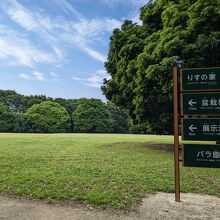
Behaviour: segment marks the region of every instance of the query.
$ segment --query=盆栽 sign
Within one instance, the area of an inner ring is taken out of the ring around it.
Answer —
[[[184,115],[220,115],[220,93],[183,93],[182,96],[181,114]]]

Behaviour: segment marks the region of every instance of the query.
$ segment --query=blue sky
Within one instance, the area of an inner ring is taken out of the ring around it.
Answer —
[[[0,5],[0,89],[10,89],[15,90],[21,94],[30,95],[42,94],[53,97],[76,98],[84,97],[105,99],[100,89],[103,78],[109,77],[105,70],[104,65],[108,52],[109,38],[114,28],[120,27],[124,20],[129,19],[139,23],[139,8],[145,4],[147,0],[50,0],[46,1],[40,0],[1,0]]]

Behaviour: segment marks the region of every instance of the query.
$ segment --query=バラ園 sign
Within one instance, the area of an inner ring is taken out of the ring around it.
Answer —
[[[220,145],[196,145],[186,144],[183,146],[184,152],[184,166],[193,167],[203,167],[216,168],[220,168]]]
[[[220,115],[220,93],[183,93],[182,96],[182,103],[181,114],[184,115]]]
[[[198,140],[215,141],[220,140],[220,119],[203,119],[199,118],[197,119],[183,119],[183,139],[186,140]]]
[[[191,90],[220,90],[220,68],[196,68],[192,69],[184,69],[182,70],[181,81],[182,91]]]

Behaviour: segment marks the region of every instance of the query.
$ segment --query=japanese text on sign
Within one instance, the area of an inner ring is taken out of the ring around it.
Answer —
[[[218,113],[220,116],[220,93],[205,93],[207,94],[199,93],[186,93],[182,95],[183,101],[183,113],[186,114],[201,114],[208,115],[213,114],[217,115]]]
[[[184,91],[191,90],[209,90],[211,89],[220,90],[220,68],[201,68],[199,69],[183,69],[182,72],[181,80],[182,84],[182,90],[186,90]]]
[[[187,76],[188,82],[192,82],[205,81],[216,81],[216,75],[215,73],[212,73],[208,74],[201,74],[203,75],[199,74],[190,74]],[[215,84],[218,82],[214,82]]]

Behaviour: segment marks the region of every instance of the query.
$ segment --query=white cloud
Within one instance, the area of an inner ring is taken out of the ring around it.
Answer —
[[[22,73],[18,75],[20,76],[19,77],[23,79],[30,80],[31,79],[30,75],[29,75]]]
[[[74,14],[78,19],[81,19],[83,16],[74,8],[72,4],[71,4],[66,0],[56,0],[56,2],[62,9],[63,10],[67,13],[70,12]]]
[[[8,10],[6,10],[6,13],[9,15],[11,19],[20,25],[24,28],[30,31],[35,29],[38,28],[38,23],[33,19],[32,15],[27,12],[18,2],[14,1],[13,4],[13,6],[8,8]]]
[[[86,47],[84,49],[88,54],[90,56],[99,61],[103,62],[103,64],[106,60],[107,59],[106,56],[90,48]]]
[[[53,29],[54,24],[53,23],[51,18],[40,13],[31,11],[15,0],[11,0],[6,4],[2,4],[3,9],[4,11],[8,16],[11,20],[19,25],[28,32],[32,32],[38,36],[39,37],[43,39],[44,44],[48,44],[58,58],[63,58],[62,52],[56,47],[57,41],[55,37],[50,33]]]
[[[34,76],[36,80],[40,81],[44,81],[45,80],[44,75],[43,73],[37,71],[33,71],[33,76]]]
[[[79,21],[75,22],[72,23],[72,26],[77,33],[81,36],[85,37],[88,36],[88,38],[95,37],[106,32],[111,32],[114,30],[112,29],[119,28],[121,25],[122,23],[123,22],[115,19],[106,18],[100,19],[94,19],[88,20],[85,18]]]
[[[25,39],[25,37],[24,36],[1,25],[0,28],[0,60],[4,62],[4,63],[20,65],[29,66],[27,67],[32,67],[36,64],[43,63],[51,63],[55,62],[55,58],[52,54],[42,50],[33,45],[29,40]]]
[[[103,80],[103,79],[104,78],[99,75],[94,75],[96,74],[93,75],[88,78],[86,83],[84,84],[89,86],[91,87],[100,88],[102,84]]]
[[[44,81],[45,79],[44,74],[40,72],[34,70],[31,74],[20,73],[19,76],[21,78],[27,80],[33,80]]]
[[[49,74],[53,77],[58,77],[58,74],[54,72],[50,72]]]
[[[110,79],[110,75],[108,75],[106,71],[102,69],[98,69],[100,70],[97,70],[95,74],[91,74],[88,78],[83,79],[83,78],[74,77],[71,79],[78,81],[84,85],[91,87],[98,88],[100,88],[102,86],[104,78],[109,79]]]
[[[132,9],[129,14],[128,17],[123,18],[123,20],[127,19],[128,20],[132,20],[133,22],[138,24],[141,25],[142,23],[139,18],[140,14],[140,8],[147,4],[150,1],[148,0],[103,0],[101,1],[110,7],[113,8],[121,5],[125,5],[131,7],[129,8],[133,8]]]
[[[105,55],[94,49],[89,45],[94,45],[95,41],[100,43],[104,37],[105,33],[109,33],[113,31],[115,28],[119,28],[121,26],[122,22],[115,19],[103,18],[102,20],[100,19],[94,19],[88,20],[84,18],[79,21],[68,23],[66,23],[65,28],[65,32],[64,32],[61,37],[63,42],[70,43],[74,46],[76,46],[87,53],[89,56],[103,63],[104,62],[106,61],[106,55]]]
[[[102,0],[102,2],[111,7],[113,7],[117,6],[121,4],[134,6],[136,7],[140,7],[146,4],[147,4],[148,0]]]
[[[88,19],[78,12],[73,5],[67,0],[54,0],[66,13],[73,13],[77,19],[76,21],[68,20],[63,17],[50,16],[44,12],[39,10],[32,11],[25,7],[16,0],[8,0],[0,6],[12,21],[27,31],[26,40],[29,39],[29,45],[25,44],[22,45],[24,52],[15,53],[17,58],[20,53],[28,55],[20,55],[18,59],[20,64],[32,66],[36,63],[49,62],[56,60],[56,64],[60,62],[68,55],[68,50],[73,47],[77,47],[83,51],[89,56],[102,63],[106,61],[106,56],[92,46],[96,43],[103,43],[107,33],[111,33],[115,28],[119,28],[123,22],[123,20],[119,20],[112,18],[92,19]],[[107,4],[120,4],[141,5],[147,2],[142,0],[101,0]],[[36,49],[36,46],[30,43],[32,39],[31,33],[36,35],[37,39],[41,39],[40,45],[49,47],[51,52],[50,53],[46,53],[39,49]],[[135,14],[131,19],[139,24],[140,22],[137,15]],[[10,56],[4,52],[0,56],[1,59]],[[20,47],[17,41],[14,45],[16,51],[16,47]],[[41,56],[35,55],[41,53]],[[1,33],[0,38],[1,40]]]
[[[3,5],[3,10],[7,13],[11,20],[19,25],[23,28],[28,31],[31,31],[37,33],[41,33],[41,36],[46,40],[50,40],[55,42],[56,40],[49,32],[52,28],[53,24],[49,18],[45,17],[40,14],[36,12],[32,12],[19,3],[15,0],[11,0],[9,5]]]
[[[102,69],[98,69],[100,70],[97,70],[97,73],[101,75],[103,74],[106,75],[107,74],[106,70]]]
[[[64,17],[53,17],[49,15],[42,11],[31,11],[15,0],[10,0],[4,3],[0,6],[12,21],[19,25],[29,33],[34,33],[38,38],[42,39],[41,42],[42,43],[49,46],[53,52],[54,57],[59,58],[56,60],[63,60],[66,54],[65,51],[71,47],[77,47],[84,51],[90,56],[96,60],[103,62],[105,61],[106,57],[98,51],[93,49],[91,45],[94,45],[95,42],[102,42],[104,38],[104,34],[112,32],[114,28],[120,27],[122,21],[111,18],[93,19],[90,20],[81,15],[67,0],[56,0],[56,3],[60,6],[62,10],[73,13],[77,17],[77,21],[66,20]]]
[[[90,56],[96,60],[97,60],[103,63],[106,61],[107,57],[103,54],[96,50],[95,50],[90,46],[89,45],[94,43],[96,41],[100,42],[105,33],[109,33],[113,31],[115,28],[119,28],[121,26],[122,22],[118,20],[114,19],[105,18],[101,19],[94,19],[88,20],[84,18],[77,22],[72,22],[70,26],[71,31],[70,32],[66,32],[64,37],[65,39],[69,39],[74,45],[76,45],[84,51]],[[72,32],[76,34],[73,35]]]
[[[78,77],[72,77],[73,80],[79,81],[84,80]]]

